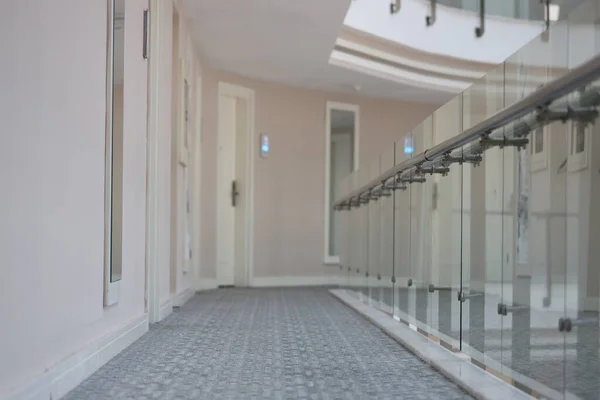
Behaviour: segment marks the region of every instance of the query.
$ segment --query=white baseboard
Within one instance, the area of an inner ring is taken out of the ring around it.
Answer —
[[[157,322],[161,321],[172,313],[173,309],[173,304],[171,300],[168,300],[162,304],[159,309],[158,321]]]
[[[195,290],[191,288],[187,288],[180,293],[176,295],[174,295],[172,300],[173,306],[174,307],[180,307],[187,303],[191,298],[195,296],[196,292]]]
[[[201,291],[217,289],[218,285],[217,279],[215,278],[200,278],[198,282],[196,284],[196,291]]]
[[[306,286],[327,286],[339,284],[339,278],[334,275],[330,276],[301,276],[263,277],[254,277],[252,280],[252,287],[283,287]]]
[[[85,348],[49,370],[43,375],[33,381],[24,388],[10,395],[7,400],[57,400],[64,396],[115,356],[138,339],[148,331],[148,315],[146,314]]]

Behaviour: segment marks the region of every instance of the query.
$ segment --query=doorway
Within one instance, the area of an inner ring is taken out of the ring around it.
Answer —
[[[217,283],[219,287],[245,287],[251,285],[252,269],[252,228],[252,195],[253,159],[252,155],[254,131],[254,91],[219,81],[218,96],[218,145],[217,178],[217,242],[216,267]]]

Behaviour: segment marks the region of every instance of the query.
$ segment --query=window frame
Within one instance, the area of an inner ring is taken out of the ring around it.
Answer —
[[[538,128],[531,132],[530,137],[530,149],[531,171],[533,172],[545,170],[549,165],[548,159],[550,143],[550,138],[548,133],[549,129],[549,125],[545,125],[545,126]],[[535,152],[536,146],[536,141],[537,135],[542,135],[543,140],[542,143],[543,144],[542,151],[538,152]]]
[[[333,211],[331,205],[332,200],[330,195],[331,187],[331,141],[332,137],[331,128],[331,112],[335,110],[354,112],[353,161],[353,165],[352,172],[358,171],[360,148],[359,150],[360,138],[360,106],[356,104],[344,103],[332,101],[326,101],[325,136],[325,190],[324,207],[325,211],[324,220],[324,250],[323,263],[326,265],[340,265],[340,255],[331,255],[329,251],[330,247],[331,221],[331,214]]]
[[[114,114],[113,110],[114,106],[114,89],[113,91],[115,62],[114,51],[114,25],[116,10],[116,0],[107,0],[107,42],[106,65],[106,99],[105,142],[105,215],[104,248],[104,290],[103,301],[105,307],[113,306],[118,303],[120,296],[120,284],[121,280],[113,282],[111,275],[113,260],[112,233],[113,229],[113,207],[112,207],[114,164],[113,156],[114,150]]]

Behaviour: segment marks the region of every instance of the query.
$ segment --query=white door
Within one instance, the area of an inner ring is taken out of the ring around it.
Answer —
[[[219,97],[219,130],[217,190],[217,281],[219,286],[247,286],[247,271],[246,267],[247,245],[247,203],[249,190],[247,186],[248,156],[247,152],[248,130],[248,100],[239,97],[222,94]]]
[[[248,178],[247,180],[248,164],[247,144],[248,132],[248,103],[246,99],[236,98],[235,120],[236,124],[235,131],[235,175],[234,179],[236,183],[235,190],[239,193],[236,197],[234,211],[234,271],[235,275],[234,284],[239,287],[248,285],[247,280],[246,262],[247,254],[247,239],[246,230],[248,221],[247,216]]]

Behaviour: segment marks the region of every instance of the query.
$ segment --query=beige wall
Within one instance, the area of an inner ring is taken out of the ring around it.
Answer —
[[[0,88],[0,185],[2,189],[0,213],[0,251],[2,255],[0,289],[0,398],[25,387],[74,354],[95,344],[126,327],[142,325],[142,334],[147,328],[144,299],[145,284],[146,114],[147,62],[142,59],[142,12],[146,5],[144,0],[126,0],[126,15],[134,16],[127,21],[125,36],[127,52],[125,56],[123,171],[123,271],[118,305],[103,307],[105,211],[104,207],[106,79],[106,0],[78,2],[64,0],[27,2],[10,0],[1,7],[9,11],[0,13]],[[38,380],[35,387],[39,398],[50,383]]]
[[[324,241],[325,139],[325,113],[327,100],[356,104],[360,105],[360,160],[369,160],[383,151],[384,147],[400,137],[434,110],[436,106],[385,101],[306,90],[253,80],[205,68],[203,72],[202,215],[202,247],[201,278],[216,278],[216,210],[217,100],[218,82],[223,81],[255,90],[256,113],[255,144],[261,132],[269,135],[271,150],[268,158],[264,159],[255,154],[254,221],[254,277],[320,277],[337,271],[337,267],[323,266]]]

